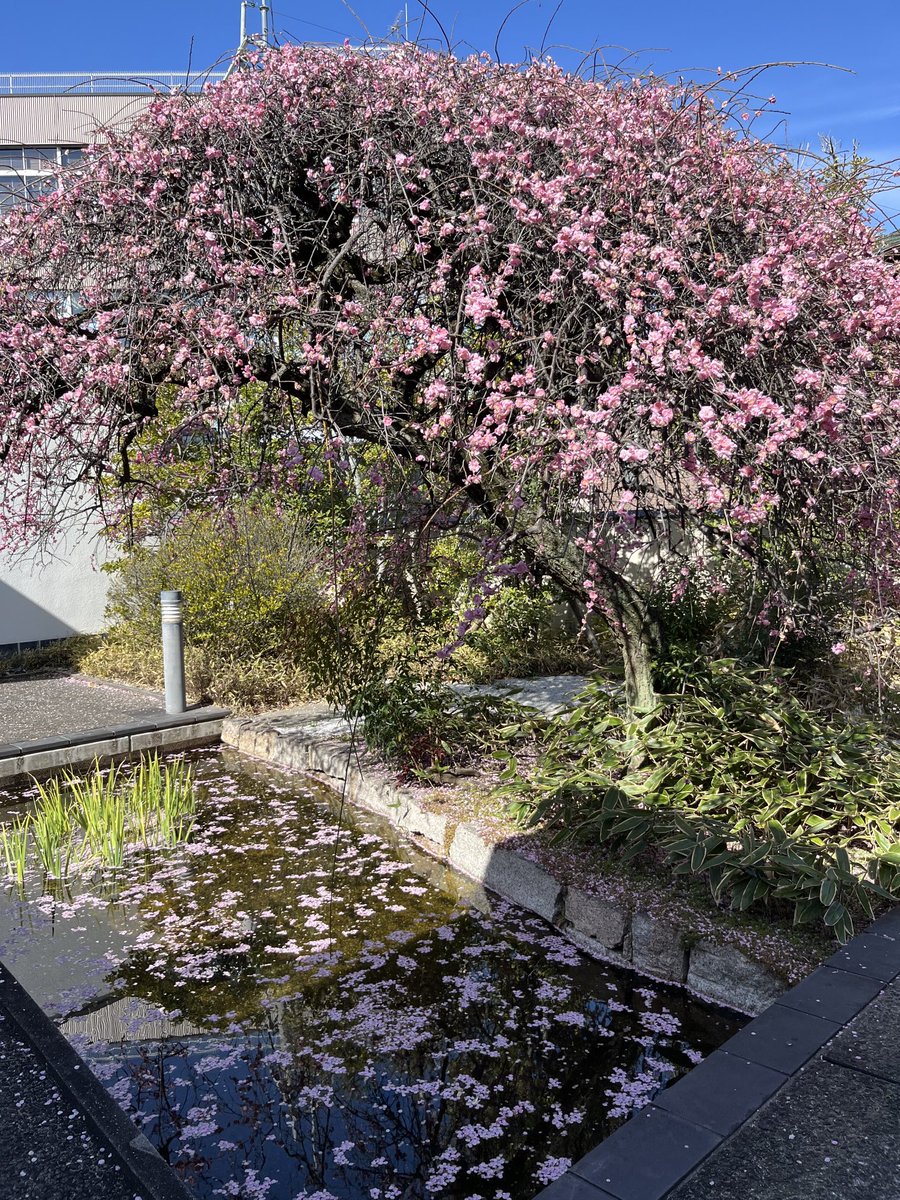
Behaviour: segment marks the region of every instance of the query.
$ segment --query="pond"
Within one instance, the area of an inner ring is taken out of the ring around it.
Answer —
[[[306,781],[217,749],[189,753],[200,793],[196,820],[187,842],[62,885],[30,867],[22,888],[9,881],[0,888],[0,955],[75,1044],[110,1091],[198,1197],[243,1197],[259,1200],[528,1200],[651,1096],[736,1031],[742,1019],[695,1002],[677,991],[587,958],[546,922],[495,898],[398,838],[387,823],[341,804],[339,797]],[[0,820],[21,809],[29,788],[0,790]]]

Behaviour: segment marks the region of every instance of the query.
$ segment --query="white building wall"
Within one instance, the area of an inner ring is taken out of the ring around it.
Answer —
[[[85,95],[74,93],[59,95],[0,95],[0,142],[5,146],[48,146],[65,145],[84,146],[103,140],[104,129],[120,130],[127,127],[154,97],[146,92],[142,95]]]
[[[80,529],[66,535],[50,549],[36,550],[13,556],[0,556],[0,653],[13,653],[21,649],[34,648],[35,643],[50,642],[79,633],[93,633],[102,630],[110,579],[100,568],[108,553],[104,539],[87,535]]]
[[[10,556],[0,554],[0,655],[78,634],[102,630],[110,577],[98,568],[108,553],[104,539],[85,533],[80,523],[51,548]],[[38,82],[49,89],[43,94],[16,94],[36,81],[30,76],[0,75],[0,147],[39,147],[84,146],[103,139],[105,129],[126,127],[152,100],[151,91],[136,80],[120,83],[110,78],[84,83],[85,91],[109,92],[114,94],[85,94],[70,88],[78,86],[78,76],[64,79],[48,76]],[[23,180],[31,175],[5,168],[9,178]],[[51,169],[43,163],[40,168],[46,175]],[[64,83],[65,91],[55,91]]]

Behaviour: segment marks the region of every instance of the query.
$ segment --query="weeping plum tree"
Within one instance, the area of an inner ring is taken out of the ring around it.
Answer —
[[[780,636],[817,618],[816,583],[834,569],[870,597],[890,602],[898,558],[896,457],[900,443],[900,290],[857,206],[733,124],[707,90],[650,80],[582,79],[544,61],[516,67],[404,48],[376,52],[291,46],[268,53],[202,94],[159,98],[129,133],[113,136],[53,195],[6,219],[0,246],[0,446],[3,526],[11,543],[45,533],[74,489],[109,499],[111,480],[125,499],[150,486],[150,470],[199,435],[209,447],[215,469],[203,485],[217,504],[249,481],[234,470],[234,445],[243,444],[266,487],[297,488],[298,450],[313,420],[336,473],[356,440],[380,444],[401,468],[479,513],[495,529],[495,557],[529,562],[575,601],[608,621],[622,648],[629,700],[649,704],[661,634],[649,600],[649,575],[633,567],[650,537],[680,547],[684,572],[739,557],[756,583],[759,619]]]

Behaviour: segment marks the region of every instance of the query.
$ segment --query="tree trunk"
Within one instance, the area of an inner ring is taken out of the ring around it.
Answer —
[[[657,655],[655,643],[646,636],[645,632],[627,627],[616,631],[625,671],[625,695],[628,708],[635,712],[645,712],[655,707],[657,700],[655,684],[654,662]]]
[[[605,588],[613,613],[611,627],[622,654],[625,676],[625,695],[627,707],[634,712],[647,712],[656,706],[655,666],[663,650],[663,634],[659,622],[638,590],[623,577],[610,572],[604,580]]]
[[[664,649],[664,639],[661,626],[639,586],[613,567],[600,567],[597,584],[609,604],[605,616],[621,651],[624,667],[626,704],[631,712],[647,712],[656,706],[655,667]],[[565,529],[545,516],[535,504],[529,512],[524,506],[520,514],[523,528],[515,534],[517,544],[529,552],[533,560],[577,606],[583,606],[587,600],[584,583],[585,566],[582,555]],[[512,532],[509,520],[501,504],[480,485],[466,487],[472,501],[507,535]]]

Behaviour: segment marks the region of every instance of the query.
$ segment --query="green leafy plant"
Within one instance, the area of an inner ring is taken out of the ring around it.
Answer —
[[[651,714],[631,715],[596,683],[574,711],[547,724],[537,768],[524,777],[508,753],[504,785],[519,819],[548,824],[557,840],[602,843],[628,859],[644,854],[659,855],[674,874],[705,878],[716,900],[740,911],[763,904],[792,911],[796,923],[823,921],[843,943],[852,934],[854,913],[871,917],[878,904],[900,894],[900,752],[879,725],[866,719],[852,723],[807,709],[788,687],[789,678],[772,670],[721,660],[711,663],[672,663],[665,676],[669,690]],[[515,725],[506,736],[522,733]]]
[[[423,681],[410,673],[402,672],[393,678],[372,681],[357,693],[348,710],[350,716],[360,718],[367,746],[398,767],[400,779],[432,783],[439,782],[446,774],[489,755],[499,744],[496,732],[521,711],[509,700],[490,696],[461,694],[449,686],[433,681]]]

